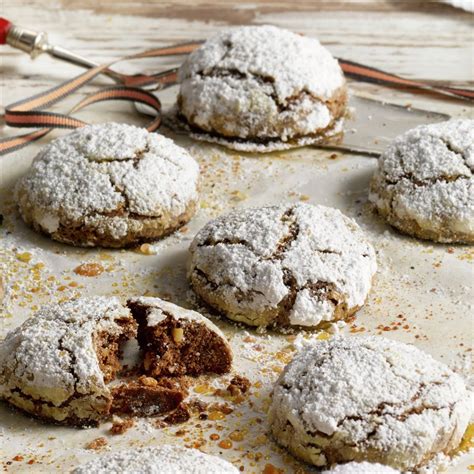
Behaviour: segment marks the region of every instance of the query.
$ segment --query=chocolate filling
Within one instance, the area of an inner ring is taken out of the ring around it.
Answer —
[[[118,386],[112,389],[113,400],[111,410],[111,414],[124,414],[138,416],[156,416],[168,412],[177,408],[184,398],[185,394],[177,388],[173,389],[162,385],[157,380],[147,377],[141,377],[138,379]]]
[[[117,373],[121,367],[120,361],[121,353],[121,345],[135,335],[137,326],[136,322],[130,319],[123,319],[125,320],[116,322],[123,328],[123,332],[119,335],[110,333],[106,331],[101,331],[94,334],[94,345],[96,354],[99,362],[99,366],[104,376],[104,382],[107,383],[115,379]]]
[[[164,321],[154,327],[147,326],[148,307],[129,303],[133,316],[115,320],[122,330],[117,333],[111,333],[105,330],[96,331],[93,336],[94,347],[100,369],[103,374],[105,385],[114,380],[122,368],[120,361],[122,354],[121,347],[127,341],[137,337],[140,346],[145,354],[140,372],[151,376],[140,375],[110,388],[110,395],[104,394],[97,406],[91,407],[89,413],[80,417],[72,413],[62,420],[55,420],[59,423],[80,426],[97,426],[101,420],[105,420],[113,414],[143,417],[160,415],[177,409],[188,394],[188,383],[183,374],[196,375],[210,372],[220,374],[227,372],[231,369],[232,354],[224,339],[216,334],[203,323],[192,321],[181,321],[168,314]],[[49,401],[34,398],[16,389],[22,399],[31,401],[35,407],[34,411],[26,410],[30,414],[49,421],[56,421],[42,414],[42,406],[55,406]],[[74,400],[90,396],[76,392],[58,408],[66,407]],[[78,378],[72,365],[71,372],[77,383]],[[174,415],[184,421],[184,413]],[[62,349],[62,340],[57,343]]]
[[[143,363],[143,369],[146,374],[153,377],[168,376],[193,375],[194,376],[206,373],[224,374],[231,369],[232,356],[231,352],[225,341],[204,324],[196,321],[179,319],[170,314],[165,313],[165,319],[154,326],[148,326],[149,307],[136,302],[129,301],[127,304],[138,323],[138,340],[140,347],[144,352]]]

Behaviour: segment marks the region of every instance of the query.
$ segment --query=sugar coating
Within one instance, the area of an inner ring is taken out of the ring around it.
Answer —
[[[284,141],[296,136],[310,134],[328,127],[333,119],[330,109],[326,103],[345,83],[339,64],[317,39],[299,35],[284,29],[266,25],[229,28],[213,36],[187,58],[179,71],[180,89],[179,107],[182,114],[195,125],[207,132],[219,131],[221,135],[243,138],[277,137]]]
[[[60,224],[75,225],[82,223],[89,227],[106,230],[118,239],[129,231],[129,218],[135,216],[155,218],[165,215],[179,215],[184,213],[189,202],[197,199],[198,165],[186,151],[161,135],[133,126],[114,123],[104,123],[83,127],[53,141],[38,154],[28,172],[19,182],[16,188],[16,195],[21,207],[33,209],[36,221],[49,233],[55,232]]]
[[[388,466],[383,465],[376,463],[372,463],[364,462],[358,463],[352,462],[350,463],[337,465],[333,469],[326,471],[322,471],[322,474],[400,474],[400,471],[394,469]]]
[[[435,240],[455,241],[455,234],[465,234],[474,240],[474,120],[464,119],[457,119],[441,123],[419,126],[396,138],[379,159],[379,166],[373,179],[369,198],[387,219],[389,223],[404,230],[404,221],[413,220],[423,231],[432,232]]]
[[[314,326],[323,321],[331,320],[335,309],[335,303],[324,288],[318,290],[314,288],[318,283],[336,290],[349,309],[363,305],[370,288],[372,277],[376,270],[375,252],[356,223],[336,209],[300,203],[238,210],[208,223],[196,236],[190,248],[191,256],[190,277],[205,275],[210,292],[220,295],[234,315],[241,313],[256,314],[255,325],[261,325],[258,314],[270,308],[276,308],[292,291],[296,291],[296,298],[288,314],[290,325]]]
[[[287,366],[274,387],[270,418],[276,438],[291,449],[307,454],[312,463],[326,464],[325,447],[332,451],[332,462],[344,462],[370,455],[372,461],[385,463],[402,470],[420,466],[437,453],[454,449],[460,441],[471,416],[471,399],[463,380],[446,366],[415,347],[380,337],[347,337],[337,336],[330,340],[305,346]],[[286,432],[288,425],[292,431],[291,435]]]
[[[123,334],[123,329],[117,321],[132,320],[129,310],[122,305],[117,298],[103,297],[88,297],[45,306],[20,326],[8,333],[6,337],[0,344],[0,397],[15,402],[17,397],[35,400],[39,403],[58,408],[54,416],[78,415],[80,408],[69,410],[68,404],[74,398],[81,398],[84,405],[90,407],[99,399],[109,398],[109,391],[104,382],[104,376],[100,368],[94,345],[94,335],[102,331],[115,335]]]
[[[221,458],[203,453],[195,449],[190,449],[177,446],[166,445],[156,448],[139,448],[131,450],[115,452],[98,457],[74,470],[73,474],[108,474],[112,473],[133,474],[235,474],[239,472],[233,465]]]
[[[199,133],[194,130],[190,132],[190,136],[197,140],[217,144],[237,151],[261,153],[269,153],[275,151],[287,150],[298,147],[317,145],[327,143],[332,138],[337,138],[343,129],[344,119],[337,119],[334,123],[330,130],[321,135],[311,136],[304,136],[284,141],[280,139],[269,141],[265,143],[260,143],[251,139],[247,140],[235,140],[231,138],[204,133]],[[185,124],[178,128],[188,128]]]
[[[227,345],[227,339],[220,329],[207,318],[195,311],[184,308],[156,297],[137,297],[127,300],[133,304],[138,304],[147,307],[147,325],[153,327],[161,323],[169,316],[176,320],[179,320],[185,322],[193,322],[204,325],[210,330],[222,338]]]

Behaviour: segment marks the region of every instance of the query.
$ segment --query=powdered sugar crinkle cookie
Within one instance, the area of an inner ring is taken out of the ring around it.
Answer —
[[[400,474],[400,471],[394,469],[388,466],[383,465],[376,463],[361,462],[361,463],[350,462],[350,463],[336,465],[335,467],[331,469],[326,471],[322,471],[322,474]]]
[[[415,347],[380,337],[344,337],[340,336],[305,347],[288,365],[275,385],[269,417],[273,435],[278,442],[296,456],[312,464],[323,467],[351,461],[366,461],[388,465],[401,471],[415,470],[426,464],[439,453],[448,453],[458,446],[471,417],[471,398],[463,380],[446,366]]]
[[[180,90],[178,101],[178,112],[191,129],[195,138],[219,143],[231,148],[246,151],[269,151],[320,142],[339,131],[347,100],[344,76],[338,63],[317,39],[303,36],[272,26],[245,26],[227,29],[209,39],[186,59],[179,72]]]
[[[61,242],[82,246],[122,247],[164,236],[186,223],[194,214],[198,197],[199,168],[193,158],[182,148],[176,145],[169,139],[141,128],[123,124],[105,123],[84,127],[53,141],[38,154],[27,173],[18,183],[15,192],[21,215],[27,224]]]
[[[285,205],[237,210],[208,223],[196,236],[190,248],[191,256],[189,278],[194,291],[208,304],[231,319],[255,326],[301,326],[314,327],[324,322],[336,321],[352,314],[363,305],[368,294],[376,267],[375,252],[356,223],[336,209],[306,204],[289,204]]]
[[[154,474],[238,474],[238,469],[228,462],[218,457],[206,454],[194,449],[168,445],[155,448],[139,448],[131,450],[114,452],[98,457],[74,470],[72,474],[108,474],[113,472],[124,474],[139,474],[143,473]]]
[[[118,359],[120,344],[136,335],[136,323],[129,310],[115,298],[103,297],[91,297],[68,301],[64,303],[45,306],[20,326],[9,333],[0,344],[0,397],[15,406],[35,416],[55,422],[82,425],[95,425],[109,413],[113,397],[106,383],[113,379],[120,366]]]
[[[474,120],[464,119],[457,119],[445,122],[417,127],[396,138],[379,159],[379,166],[372,180],[369,198],[388,223],[405,233],[419,238],[442,242],[455,242],[474,243]]]

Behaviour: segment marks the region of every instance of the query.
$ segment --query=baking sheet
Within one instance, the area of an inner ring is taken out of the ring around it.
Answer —
[[[405,237],[385,225],[370,209],[367,203],[368,184],[376,165],[376,159],[314,148],[306,148],[264,155],[240,154],[215,146],[195,142],[184,136],[176,136],[177,143],[187,147],[200,164],[203,177],[201,207],[193,220],[176,234],[152,246],[153,256],[130,250],[77,249],[56,243],[31,231],[19,220],[12,197],[11,185],[25,170],[40,145],[35,145],[13,156],[8,156],[1,164],[1,211],[4,216],[0,238],[3,302],[0,324],[0,338],[30,316],[39,305],[82,295],[98,294],[115,295],[125,298],[130,295],[156,295],[188,307],[199,307],[185,279],[187,249],[195,233],[210,219],[233,208],[302,201],[336,207],[359,222],[376,248],[379,267],[369,299],[354,321],[340,330],[355,337],[361,334],[377,334],[414,344],[466,376],[470,374],[472,335],[474,249],[467,246],[438,245]],[[258,333],[250,328],[239,327],[210,315],[229,337],[235,356],[234,372],[248,377],[252,381],[251,395],[242,402],[212,394],[216,388],[225,388],[231,377],[201,377],[190,391],[190,397],[204,398],[211,402],[226,403],[233,409],[232,414],[214,410],[209,420],[203,421],[194,417],[187,423],[166,428],[157,428],[153,419],[141,420],[125,434],[113,436],[108,433],[110,422],[90,430],[49,425],[32,419],[0,403],[0,464],[6,472],[64,472],[98,454],[85,448],[86,444],[101,436],[107,437],[109,450],[140,446],[154,446],[167,443],[198,447],[209,453],[220,455],[251,473],[261,473],[267,465],[289,472],[313,472],[280,449],[267,435],[266,413],[272,384],[298,347],[309,341],[328,337],[327,332],[302,332],[298,334]],[[105,271],[94,278],[77,275],[73,269],[85,262],[99,263]],[[452,473],[467,473],[474,460],[471,455],[462,455],[457,465],[447,470]]]

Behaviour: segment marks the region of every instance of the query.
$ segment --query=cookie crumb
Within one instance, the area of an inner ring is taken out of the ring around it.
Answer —
[[[149,244],[147,243],[143,243],[139,248],[140,253],[147,255],[155,255],[156,253],[155,249]]]
[[[181,403],[173,412],[166,416],[163,420],[167,425],[173,425],[183,423],[190,419],[190,412],[186,403]]]
[[[91,262],[93,263],[85,263],[78,266],[72,271],[77,274],[81,276],[92,277],[94,277],[99,275],[104,272],[104,267],[100,264]]]
[[[237,375],[237,376],[233,377],[230,382],[226,389],[232,396],[237,396],[246,393],[249,389],[251,385],[250,381],[245,377]]]
[[[135,425],[135,422],[133,418],[122,418],[115,416],[113,418],[112,424],[113,423],[110,429],[110,433],[114,435],[119,435],[123,434]]]
[[[108,442],[106,438],[104,437],[99,437],[86,444],[85,449],[94,450],[98,451],[108,446]]]

